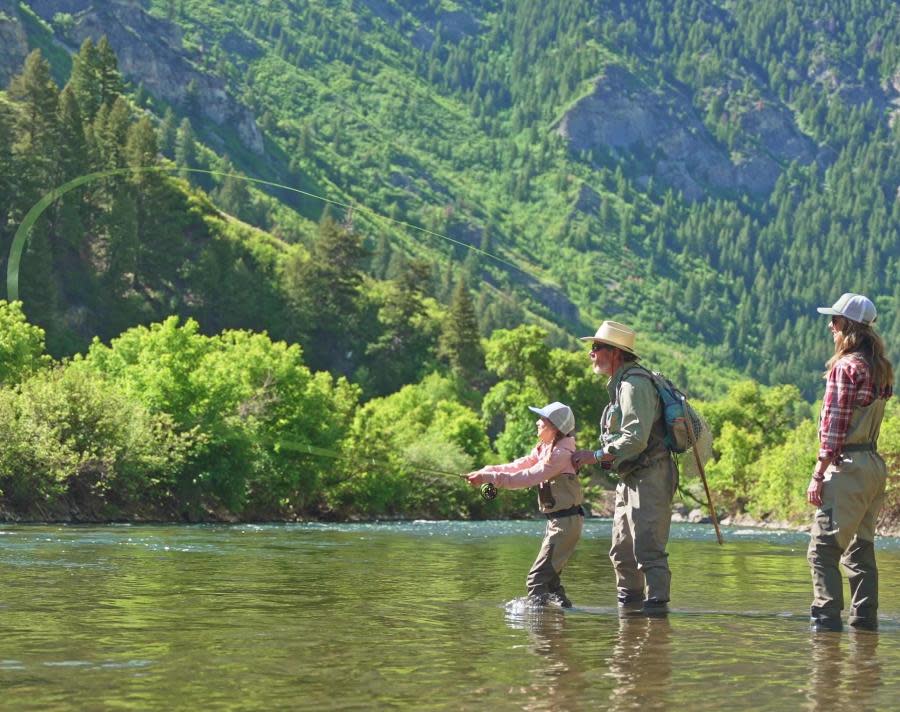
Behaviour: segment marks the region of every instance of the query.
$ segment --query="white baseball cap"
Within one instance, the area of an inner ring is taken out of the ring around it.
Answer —
[[[822,314],[842,316],[850,320],[868,325],[873,323],[877,317],[876,308],[872,301],[863,295],[851,293],[845,293],[830,307],[818,307],[817,311]]]
[[[542,408],[538,408],[529,406],[529,410],[548,420],[561,432],[565,435],[569,435],[575,428],[575,420],[574,415],[570,407],[559,402],[553,402]]]

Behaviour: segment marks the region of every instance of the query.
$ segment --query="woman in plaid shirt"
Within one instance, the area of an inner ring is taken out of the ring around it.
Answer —
[[[871,326],[877,317],[874,304],[864,296],[845,292],[832,307],[817,308],[820,313],[831,315],[830,327],[835,347],[834,354],[826,365],[826,388],[820,416],[818,461],[807,490],[807,500],[816,507],[807,557],[812,569],[814,599],[811,608],[811,623],[815,630],[840,630],[843,605],[843,584],[838,564],[843,564],[849,573],[851,595],[850,626],[875,630],[877,626],[878,589],[874,548],[875,522],[883,503],[887,473],[885,463],[877,452],[877,442],[886,400],[892,396],[893,369],[885,354],[884,342]]]

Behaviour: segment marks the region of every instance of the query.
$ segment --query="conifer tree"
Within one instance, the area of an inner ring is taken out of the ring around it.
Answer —
[[[70,180],[88,172],[88,148],[86,143],[84,126],[80,109],[75,93],[68,84],[59,95],[59,135],[60,151],[58,156],[63,180]]]
[[[71,87],[66,86],[59,96],[59,117],[60,149],[59,154],[60,182],[68,181],[89,172],[89,158],[84,129],[77,100]],[[84,188],[64,195],[58,202],[58,215],[56,230],[63,243],[75,249],[81,246],[85,231],[85,220],[88,216],[87,206]]]
[[[51,77],[49,65],[43,58],[39,50],[34,50],[26,59],[22,74],[14,77],[9,86],[8,95],[14,101],[19,103],[19,110],[15,115],[13,151],[14,158],[24,191],[23,197],[29,207],[47,187],[57,185],[58,170],[59,130],[58,114],[59,92]]]
[[[197,149],[195,139],[189,118],[184,118],[181,123],[177,132],[175,148],[175,161],[177,165],[182,168],[191,168],[196,167],[197,153]],[[182,171],[181,176],[187,179],[190,174]]]
[[[243,218],[249,214],[251,205],[251,195],[246,182],[235,176],[236,168],[226,156],[219,166],[220,171],[227,174],[223,180],[221,186],[216,192],[216,202],[227,213]]]
[[[448,360],[453,371],[469,384],[476,384],[484,370],[484,353],[480,340],[478,323],[472,299],[464,277],[457,282],[447,317],[442,327],[440,342],[440,352]]]
[[[167,107],[159,128],[159,150],[162,155],[174,159],[176,143],[176,137],[178,129],[177,120],[171,107]]]
[[[122,168],[126,166],[125,149],[129,127],[131,123],[131,112],[128,102],[120,95],[111,105],[103,104],[94,123],[94,134],[102,164],[105,168],[112,169]]]
[[[8,216],[11,210],[16,177],[13,171],[12,143],[14,122],[11,110],[7,103],[0,98],[0,239],[5,240]]]
[[[124,84],[118,68],[118,61],[115,53],[111,47],[106,36],[102,36],[96,46],[97,66],[97,74],[101,104],[112,104],[124,91]]]
[[[79,52],[74,55],[71,74],[68,85],[73,91],[78,102],[82,117],[86,123],[93,121],[103,101],[99,75],[99,58],[96,46],[91,38],[87,38],[83,42]]]
[[[303,336],[302,342],[311,368],[326,368],[344,372],[349,368],[347,353],[360,355],[364,348],[355,349],[351,342],[359,327],[360,304],[361,268],[367,255],[360,236],[351,230],[346,229],[328,216],[320,223],[316,241],[309,257],[305,259],[297,255],[284,266],[284,289],[294,311],[297,329]]]

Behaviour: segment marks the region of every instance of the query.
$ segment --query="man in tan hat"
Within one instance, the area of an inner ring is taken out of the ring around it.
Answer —
[[[618,602],[622,613],[665,614],[670,596],[670,578],[666,548],[670,528],[672,500],[677,484],[677,471],[671,454],[664,443],[665,431],[662,404],[649,372],[637,364],[638,357],[634,350],[635,332],[624,324],[605,320],[594,336],[581,338],[592,343],[590,355],[594,372],[608,376],[607,388],[610,401],[601,418],[601,449],[576,451],[572,458],[574,467],[596,463],[617,473],[620,479],[616,492],[615,509],[610,556],[616,574]]]

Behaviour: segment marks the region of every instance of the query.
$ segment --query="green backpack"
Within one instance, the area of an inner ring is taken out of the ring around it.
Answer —
[[[645,376],[651,380],[661,400],[666,434],[664,440],[665,447],[674,453],[683,453],[691,449],[693,445],[707,439],[709,435],[708,425],[688,402],[684,393],[660,372],[652,372],[642,366],[636,365],[627,372]]]

